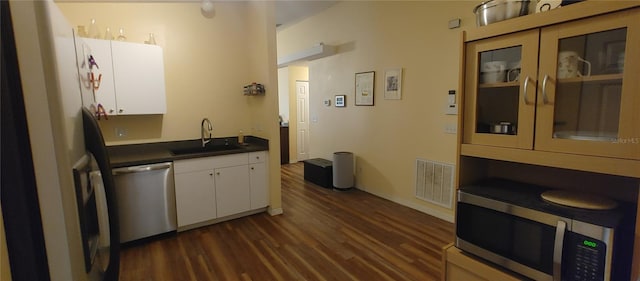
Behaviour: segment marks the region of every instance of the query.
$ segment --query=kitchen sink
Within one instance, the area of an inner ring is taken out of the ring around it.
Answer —
[[[207,145],[204,147],[199,146],[195,147],[191,147],[175,149],[169,151],[174,155],[194,154],[203,153],[214,152],[227,151],[243,149],[243,147],[237,145],[233,145]]]

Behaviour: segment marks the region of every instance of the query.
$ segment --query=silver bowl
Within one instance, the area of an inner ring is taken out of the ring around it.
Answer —
[[[496,22],[516,17],[534,13],[536,7],[537,1],[529,0],[490,0],[481,3],[481,4],[475,7],[474,12],[476,15],[477,26],[484,26]]]

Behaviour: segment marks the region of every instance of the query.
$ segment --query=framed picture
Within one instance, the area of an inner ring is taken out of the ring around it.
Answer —
[[[393,100],[397,100],[401,99],[402,81],[402,68],[398,68],[385,71],[384,94],[384,99]]]
[[[374,70],[369,72],[356,73],[355,78],[355,105],[374,106],[374,90],[375,74]]]
[[[336,95],[335,98],[335,106],[338,107],[345,107],[346,105],[346,95]]]

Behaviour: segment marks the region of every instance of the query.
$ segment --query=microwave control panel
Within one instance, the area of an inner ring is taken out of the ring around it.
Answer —
[[[604,280],[606,252],[606,245],[604,242],[585,236],[576,233],[568,232],[564,242],[567,248],[563,256],[563,273],[562,280],[567,281],[597,281]]]

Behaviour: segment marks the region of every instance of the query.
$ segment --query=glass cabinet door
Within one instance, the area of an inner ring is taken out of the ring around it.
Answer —
[[[640,62],[637,16],[632,23],[632,12],[623,15],[604,16],[542,29],[540,44],[540,64],[535,149],[542,150],[637,159],[640,155],[639,103],[640,97],[638,82],[640,75],[638,64],[632,62]]]
[[[533,30],[468,43],[466,51],[465,74],[465,101],[464,124],[472,124],[464,126],[464,143],[476,144],[529,149],[533,149],[533,131],[536,96],[536,90],[538,31]]]

